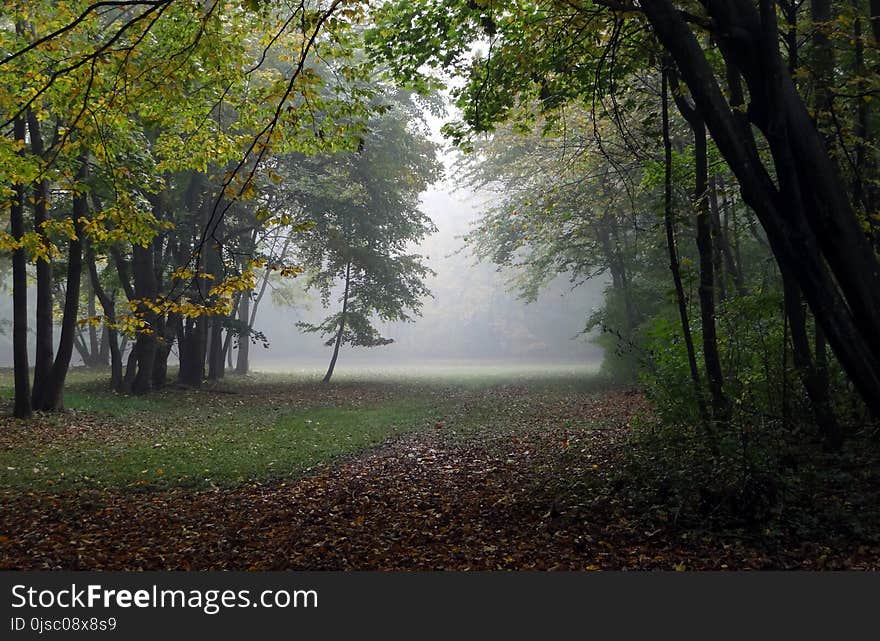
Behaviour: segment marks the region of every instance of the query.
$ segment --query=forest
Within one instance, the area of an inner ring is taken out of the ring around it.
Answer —
[[[0,11],[0,284],[9,299],[0,301],[0,372],[0,569],[240,570],[597,570],[880,569],[880,149],[880,1],[860,0],[7,0]]]

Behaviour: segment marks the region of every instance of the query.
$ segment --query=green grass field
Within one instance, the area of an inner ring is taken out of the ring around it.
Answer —
[[[0,429],[0,489],[18,491],[102,487],[137,488],[233,486],[251,481],[296,477],[311,468],[363,450],[408,431],[433,428],[455,413],[459,433],[484,424],[496,411],[499,400],[480,391],[528,382],[535,395],[552,395],[573,387],[595,384],[595,369],[571,366],[520,368],[498,367],[397,368],[382,373],[366,370],[346,370],[329,386],[320,385],[317,373],[257,374],[242,378],[231,377],[198,391],[169,388],[143,397],[121,396],[109,392],[105,374],[73,370],[65,397],[66,412],[39,415],[27,422],[3,417]],[[0,372],[0,394],[10,400],[12,392],[11,374]]]

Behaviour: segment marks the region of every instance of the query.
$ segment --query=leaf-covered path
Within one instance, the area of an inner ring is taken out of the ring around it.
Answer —
[[[0,561],[5,568],[138,569],[635,569],[878,567],[878,547],[869,540],[847,539],[844,544],[794,538],[696,531],[640,513],[618,472],[633,416],[647,411],[639,394],[613,390],[548,397],[523,387],[507,386],[463,393],[454,412],[442,419],[346,459],[318,466],[303,477],[200,490],[175,487],[147,490],[133,488],[3,492],[0,498]]]

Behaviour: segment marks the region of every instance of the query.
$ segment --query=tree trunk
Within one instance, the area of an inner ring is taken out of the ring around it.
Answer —
[[[24,247],[18,247],[12,253],[13,289],[13,326],[14,416],[18,418],[27,418],[32,414],[28,352],[27,272],[27,259]],[[15,192],[10,209],[10,226],[12,237],[20,242],[24,234],[24,219],[25,185],[19,184],[14,187]],[[16,118],[13,126],[15,139],[23,144],[25,137],[25,122],[20,118]]]
[[[104,326],[101,333],[100,347],[98,355],[98,360],[101,366],[105,367],[109,364],[110,358],[110,345],[108,328]]]
[[[714,185],[715,181],[713,176],[707,195],[709,205],[711,245],[713,269],[715,277],[715,288],[717,303],[722,304],[727,300],[727,281],[723,253],[723,234],[719,209]]]
[[[790,327],[793,359],[809,398],[816,422],[822,433],[828,449],[839,449],[842,444],[842,432],[834,414],[833,407],[827,385],[822,379],[820,372],[814,365],[810,351],[808,335],[806,329],[806,316],[801,306],[801,295],[791,278],[783,277],[784,287],[785,307]]]
[[[780,2],[785,16],[787,29],[785,33],[785,37],[786,47],[788,51],[788,67],[789,73],[793,76],[798,66],[798,32],[797,27],[798,9],[802,0],[788,0],[784,2]]]
[[[194,336],[196,343],[194,354],[195,354],[195,375],[198,379],[198,386],[206,377],[206,360],[208,352],[208,344],[210,336],[210,319],[206,316],[201,316],[196,322]]]
[[[204,316],[196,319],[188,318],[180,325],[181,334],[178,341],[179,348],[180,364],[178,379],[181,385],[197,388],[201,385],[204,378],[204,372],[206,339],[205,324],[208,320]]]
[[[230,367],[231,360],[231,348],[233,332],[227,329],[223,336],[220,358],[221,367],[220,372],[220,377],[223,378],[228,367]],[[235,316],[234,310],[232,314],[233,320]]]
[[[85,367],[91,367],[91,362],[92,358],[87,345],[79,327],[74,337],[74,348],[79,355]]]
[[[735,262],[728,235],[727,227],[722,223],[721,210],[718,197],[719,179],[716,174],[711,181],[709,196],[710,211],[712,218],[712,228],[716,281],[719,285],[719,303],[727,299],[727,280],[725,274],[731,278],[738,295],[742,296],[745,292],[743,277]]]
[[[167,384],[167,375],[168,359],[172,345],[169,341],[163,341],[156,345],[152,374],[151,373],[152,383],[152,389],[160,389]]]
[[[128,265],[127,261],[120,251],[118,247],[111,246],[109,250],[111,256],[117,269],[117,273],[122,287],[127,299],[131,301],[136,298],[135,291],[132,285],[129,273]]]
[[[665,66],[662,73],[662,130],[664,150],[664,221],[670,266],[675,287],[677,304],[686,348],[691,379],[701,419],[705,425],[709,426],[709,414],[705,403],[688,316],[686,297],[684,291],[675,241],[672,190],[672,149],[669,125],[668,94],[668,73]]]
[[[699,286],[698,290],[701,317],[703,353],[710,393],[713,420],[717,423],[728,423],[730,416],[730,403],[723,389],[723,373],[717,343],[714,283],[715,279],[713,245],[708,196],[708,155],[705,125],[697,110],[689,105],[679,89],[677,77],[672,70],[667,70],[667,75],[672,82],[673,96],[679,110],[690,126],[694,139],[694,161],[695,179],[693,195],[696,212],[696,241],[699,258]]]
[[[137,356],[136,345],[132,347],[126,360],[125,373],[122,382],[121,389],[121,393],[128,394],[132,393],[134,383],[137,373]]]
[[[880,46],[880,0],[870,0],[869,4],[870,20],[871,25],[874,37],[875,44]]]
[[[223,377],[223,367],[224,363],[223,346],[223,330],[221,317],[217,315],[210,317],[210,339],[208,353],[208,379],[214,381],[218,380]]]
[[[250,340],[249,329],[251,292],[245,292],[242,296],[239,307],[239,320],[243,330],[239,335],[238,344],[238,349],[235,373],[239,375],[247,375],[249,371],[249,354]]]
[[[351,262],[350,260],[346,267],[345,286],[344,291],[342,311],[340,317],[339,327],[335,341],[333,354],[327,371],[323,379],[322,383],[328,383],[331,379],[337,360],[344,331],[346,319],[350,282]]]
[[[626,333],[628,339],[632,339],[632,334],[639,322],[638,316],[633,302],[629,284],[629,278],[620,245],[620,239],[616,234],[612,235],[616,230],[616,224],[611,213],[606,212],[596,227],[596,233],[604,258],[612,277],[612,287],[619,292],[623,299],[626,318]]]
[[[45,258],[36,260],[36,299],[34,381],[32,393],[32,407],[42,407],[45,384],[52,367],[54,355],[53,320],[52,275],[51,263],[48,254],[50,242],[46,235],[43,224],[48,221],[48,187],[45,180],[37,180],[34,185],[34,229],[47,254]],[[32,153],[41,158],[45,152],[39,123],[33,111],[29,110],[27,115]]]
[[[89,342],[89,363],[86,364],[91,367],[97,367],[102,365],[100,358],[100,346],[97,331],[97,327],[90,322],[87,327]],[[86,294],[87,300],[87,313],[90,319],[97,315],[95,293],[88,278],[85,282],[87,290]]]
[[[739,231],[735,215],[730,211],[732,207],[724,192],[724,183],[720,176],[716,175],[710,190],[710,206],[714,209],[712,217],[717,217],[716,223],[718,231],[718,245],[721,253],[724,269],[733,280],[736,291],[739,296],[745,296],[747,292],[744,275],[739,254],[739,240],[738,235]],[[731,217],[733,221],[733,243],[731,243],[731,236],[730,221]],[[718,201],[719,189],[722,193],[720,205]],[[722,211],[724,216],[723,221],[721,217]]]
[[[87,195],[80,192],[73,195],[73,225],[76,237],[69,242],[68,263],[64,310],[61,325],[61,333],[57,353],[44,390],[42,409],[49,410],[63,409],[63,392],[73,350],[75,337],[77,330],[77,322],[82,264],[82,231],[80,219],[88,214]],[[87,176],[87,166],[85,157],[80,157],[81,167],[78,181],[83,182]]]
[[[128,262],[117,246],[111,246],[108,251],[114,262],[121,285],[128,301],[132,301],[136,299],[135,291],[130,278]],[[119,392],[126,394],[131,394],[134,381],[137,371],[137,355],[134,346],[129,352],[128,356],[125,360],[124,374],[122,377]],[[124,355],[126,347],[129,341],[128,336],[123,336],[123,342],[120,348],[120,358]]]
[[[856,105],[854,174],[852,187],[853,201],[865,212],[869,214],[874,212],[872,199],[868,194],[873,190],[867,185],[871,166],[868,161],[869,149],[870,125],[868,101],[858,96]],[[853,32],[854,48],[854,67],[853,72],[856,77],[862,79],[857,83],[858,91],[867,97],[869,72],[865,64],[864,43],[861,16],[857,13],[854,20]],[[869,215],[866,218],[872,226],[875,239],[880,238],[880,224]],[[855,7],[858,12],[858,1]]]
[[[138,333],[133,351],[136,355],[137,363],[137,371],[132,386],[132,393],[137,394],[145,394],[152,389],[153,372],[156,357],[157,325],[157,318],[155,313],[142,303],[139,310],[146,322],[146,327]],[[144,247],[134,244],[133,249],[133,257],[132,262],[134,278],[135,296],[138,301],[155,299],[157,291],[153,260],[153,253],[152,246]]]
[[[772,151],[779,189],[762,163],[750,131],[742,124],[744,119],[733,112],[717,84],[714,73],[693,33],[670,0],[649,0],[641,5],[661,42],[672,55],[718,147],[740,183],[743,197],[758,215],[781,269],[791,275],[800,287],[843,367],[874,416],[880,416],[880,267],[869,244],[860,229],[828,155],[790,78],[781,75],[777,36],[772,9],[762,0],[764,23],[749,0],[709,1],[706,6],[717,28],[713,29],[728,65],[741,70],[750,87],[749,119],[763,131]]]
[[[100,282],[95,257],[90,243],[86,241],[83,246],[91,285],[102,307],[105,318],[105,325],[104,329],[109,350],[111,373],[111,388],[117,392],[122,392],[122,357],[118,340],[118,333],[114,326],[116,322],[115,303],[115,296],[107,293]]]
[[[167,385],[167,380],[168,360],[175,340],[178,336],[179,318],[180,315],[176,313],[170,313],[167,318],[159,318],[157,324],[160,334],[160,339],[157,344],[156,353],[152,376],[153,389],[161,389]]]
[[[810,0],[810,18],[813,24],[810,38],[812,45],[812,55],[811,74],[816,81],[811,88],[813,93],[814,100],[813,104],[817,121],[825,120],[825,114],[833,108],[831,90],[833,86],[832,76],[835,64],[833,47],[826,30],[830,28],[831,19],[831,0]]]

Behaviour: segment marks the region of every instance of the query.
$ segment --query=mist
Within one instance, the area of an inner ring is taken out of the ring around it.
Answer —
[[[574,289],[565,277],[558,277],[535,302],[527,303],[510,290],[510,279],[514,274],[476,260],[463,239],[488,196],[457,188],[453,176],[421,195],[423,211],[430,216],[438,230],[414,250],[422,254],[435,274],[426,280],[433,296],[425,299],[421,316],[408,323],[379,323],[378,328],[382,335],[394,339],[391,345],[369,348],[343,346],[339,360],[340,372],[348,364],[360,367],[379,367],[398,364],[434,366],[485,363],[521,364],[554,363],[596,363],[601,360],[601,350],[582,332],[591,310],[601,305],[603,283],[597,279]],[[264,333],[268,341],[268,348],[255,347],[250,351],[253,369],[280,371],[325,367],[332,351],[317,336],[300,332],[294,324],[299,321],[313,321],[325,314],[319,300],[307,293],[293,306],[286,305],[276,296],[266,295],[258,311],[255,327]]]
[[[445,176],[421,195],[421,211],[431,218],[437,230],[411,251],[423,256],[434,274],[425,280],[433,296],[424,299],[421,314],[408,323],[376,323],[381,334],[395,341],[387,346],[368,348],[342,346],[339,360],[340,374],[348,364],[358,367],[381,368],[398,365],[437,368],[447,366],[504,365],[509,367],[560,364],[585,364],[598,367],[603,357],[602,349],[591,342],[592,335],[583,331],[591,313],[602,306],[606,282],[600,277],[575,286],[562,274],[541,290],[538,300],[526,302],[512,290],[511,281],[516,275],[515,269],[503,269],[474,256],[465,239],[476,221],[498,196],[488,191],[475,192],[464,183],[460,171],[461,152],[453,148],[441,133],[441,126],[458,114],[445,98],[446,110],[440,115],[426,105],[422,112],[423,123],[412,123],[425,128],[431,140],[437,144]],[[267,296],[257,315],[256,328],[264,333],[270,347],[251,349],[250,361],[255,370],[287,371],[325,367],[333,351],[316,336],[299,332],[294,323],[301,321],[312,322],[327,314],[315,296],[301,290],[294,306],[279,304],[279,296]]]
[[[422,210],[432,219],[438,230],[412,251],[422,254],[435,274],[426,280],[433,297],[424,298],[421,314],[408,323],[378,323],[379,332],[395,341],[387,346],[368,348],[342,346],[339,359],[340,374],[349,366],[360,368],[465,366],[499,364],[506,366],[552,364],[579,364],[599,366],[603,351],[582,331],[590,314],[602,305],[604,282],[599,277],[574,288],[565,275],[557,277],[534,302],[526,302],[510,289],[514,271],[477,260],[463,239],[485,206],[491,202],[492,194],[476,193],[457,184],[450,153],[444,155],[448,176],[421,195]],[[259,308],[254,328],[266,337],[266,346],[256,342],[250,349],[251,369],[267,371],[319,370],[327,364],[332,351],[317,335],[302,332],[295,324],[300,321],[314,321],[327,314],[316,294],[304,291],[296,279],[272,280]],[[0,366],[12,366],[11,301],[7,296],[0,303]],[[29,288],[29,308],[34,309],[34,291]],[[82,360],[75,352],[73,364],[82,366]],[[169,360],[176,362],[176,347]]]
[[[382,335],[394,341],[389,345],[367,348],[342,345],[339,358],[340,374],[349,365],[358,368],[476,366],[493,364],[507,367],[570,364],[598,367],[603,357],[603,349],[591,342],[592,334],[584,331],[589,316],[604,305],[603,294],[608,280],[600,276],[575,286],[564,273],[542,288],[536,301],[525,301],[513,290],[512,281],[517,275],[516,268],[502,268],[474,256],[465,238],[484,210],[498,198],[492,191],[475,192],[463,182],[459,169],[460,154],[440,134],[442,124],[456,115],[451,107],[441,117],[424,108],[422,122],[411,125],[424,128],[432,141],[438,145],[445,176],[421,194],[421,211],[432,219],[437,230],[410,250],[421,255],[434,274],[425,279],[432,296],[424,298],[420,316],[414,316],[411,322],[374,322]],[[302,277],[290,279],[271,278],[257,312],[254,329],[266,338],[251,345],[249,360],[252,371],[316,371],[326,367],[333,351],[318,335],[302,332],[297,322],[316,322],[339,307],[336,295],[325,310],[316,292],[305,290]],[[12,366],[11,300],[5,297],[0,304],[0,367]],[[29,286],[29,310],[35,307],[35,291]],[[83,365],[82,359],[74,352],[73,365]],[[168,362],[177,362],[176,344]],[[33,352],[33,329],[29,327],[31,356]],[[235,341],[230,350],[234,363],[236,347]]]

